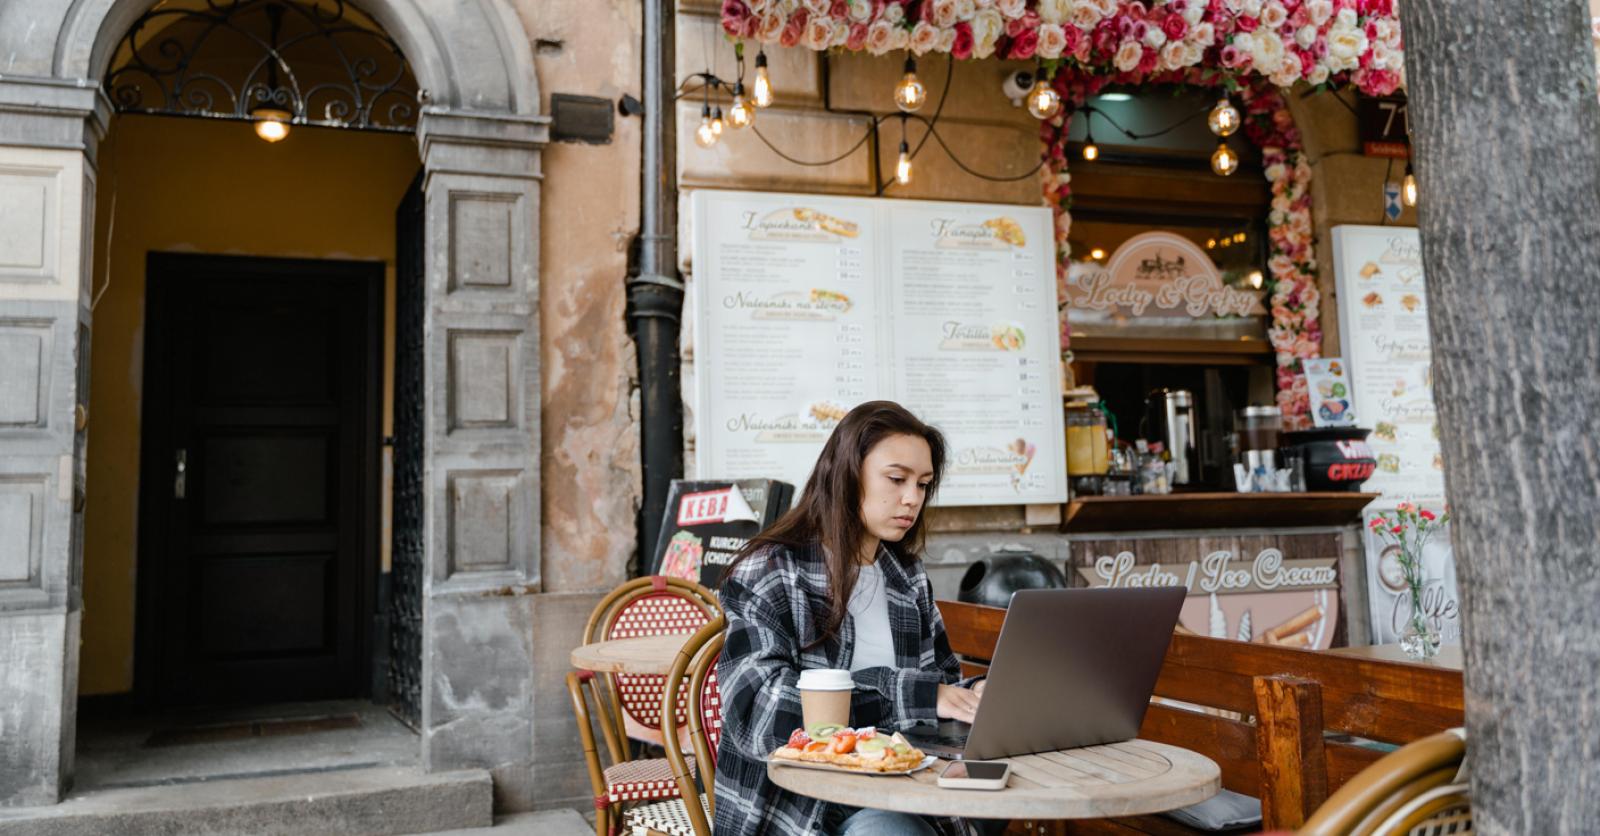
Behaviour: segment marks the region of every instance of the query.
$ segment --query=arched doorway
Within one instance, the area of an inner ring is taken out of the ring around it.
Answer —
[[[359,5],[398,43],[420,87],[416,139],[422,169],[416,211],[421,385],[414,390],[423,420],[415,435],[418,574],[417,699],[421,762],[426,769],[498,767],[503,775],[531,762],[532,680],[527,617],[515,601],[539,585],[538,246],[540,151],[547,137],[526,35],[501,0],[424,10],[418,0],[367,0]],[[102,142],[114,108],[101,85],[125,32],[154,4],[149,0],[21,0],[0,6],[0,114],[0,367],[0,694],[0,807],[57,802],[72,775],[81,630],[84,525],[90,408],[95,203]]]

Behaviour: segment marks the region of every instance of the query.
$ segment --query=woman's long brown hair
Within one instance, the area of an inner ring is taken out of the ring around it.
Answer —
[[[729,569],[766,547],[781,546],[800,550],[821,544],[831,596],[817,639],[806,645],[807,650],[836,634],[845,618],[848,600],[859,575],[858,552],[867,532],[861,516],[863,464],[868,454],[879,442],[891,436],[906,435],[922,439],[929,445],[933,470],[924,499],[923,511],[931,504],[943,473],[947,445],[941,433],[895,402],[871,400],[854,408],[840,421],[825,444],[795,508],[747,543]],[[923,545],[925,513],[920,513],[901,541],[882,543],[903,564],[918,559]]]

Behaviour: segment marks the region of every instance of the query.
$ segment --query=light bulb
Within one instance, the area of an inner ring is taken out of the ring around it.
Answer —
[[[1222,140],[1211,157],[1211,168],[1217,174],[1223,176],[1231,175],[1239,166],[1239,157],[1227,144],[1226,140]]]
[[[709,105],[703,109],[701,124],[697,128],[695,134],[696,144],[703,148],[710,148],[715,145],[718,139],[718,134],[713,126]]]
[[[1090,252],[1090,256],[1092,260],[1100,260],[1106,257],[1105,251],[1101,248],[1095,247]]]
[[[728,115],[728,125],[735,129],[741,129],[753,124],[755,115],[754,109],[744,97],[744,89],[742,83],[738,83],[735,87],[733,98]]]
[[[1041,77],[1032,88],[1027,97],[1027,104],[1030,114],[1041,120],[1050,119],[1061,111],[1061,98],[1048,81]]]
[[[1247,279],[1250,285],[1256,289],[1260,289],[1264,283],[1264,276],[1261,270],[1253,270],[1248,275]]]
[[[753,88],[753,101],[756,107],[764,109],[773,103],[774,96],[772,86],[768,72],[766,56],[763,51],[758,53],[755,63],[755,78]]]
[[[1087,161],[1093,161],[1097,159],[1099,154],[1098,146],[1090,141],[1083,146],[1082,153],[1083,158]]]
[[[1241,123],[1240,113],[1233,105],[1229,98],[1225,97],[1219,100],[1208,116],[1208,126],[1213,133],[1220,137],[1227,137],[1237,131]]]
[[[926,89],[917,77],[915,59],[907,57],[905,64],[905,73],[901,80],[894,89],[894,100],[899,109],[906,112],[914,112],[922,106],[926,99]]]
[[[1402,185],[1402,197],[1404,205],[1408,207],[1415,207],[1418,202],[1418,186],[1409,161],[1406,167],[1405,174]]]
[[[912,163],[908,143],[903,140],[900,144],[895,177],[897,184],[906,185],[910,183],[912,178]]]
[[[289,134],[290,127],[288,123],[292,116],[286,111],[269,107],[259,107],[252,110],[250,115],[255,118],[254,127],[255,132],[259,138],[270,143],[275,143],[282,140]]]
[[[719,137],[722,135],[724,128],[724,122],[720,105],[715,109],[711,124],[711,126],[714,134]]]

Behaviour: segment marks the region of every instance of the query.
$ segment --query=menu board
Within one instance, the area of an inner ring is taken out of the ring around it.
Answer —
[[[697,465],[699,479],[777,478],[803,486],[826,439],[850,407],[874,399],[895,400],[946,434],[949,452],[938,505],[1053,504],[1066,500],[1052,221],[1047,208],[701,190],[691,198]]]
[[[1352,395],[1350,406],[1358,426],[1372,428],[1368,441],[1379,466],[1362,490],[1382,494],[1368,509],[1368,522],[1374,512],[1390,509],[1403,500],[1440,511],[1446,500],[1437,414],[1432,395],[1431,343],[1426,312],[1426,295],[1418,231],[1414,228],[1346,225],[1333,228],[1341,342]],[[1372,634],[1374,643],[1395,642],[1411,612],[1396,548],[1363,526],[1363,539],[1366,547]],[[1425,576],[1424,608],[1446,643],[1460,640],[1460,621],[1454,562],[1447,530],[1430,541],[1422,556]]]

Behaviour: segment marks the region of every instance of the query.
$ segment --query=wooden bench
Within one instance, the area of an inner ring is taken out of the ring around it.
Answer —
[[[1208,756],[1220,766],[1224,788],[1262,799],[1262,830],[1291,830],[1300,826],[1329,794],[1386,753],[1375,747],[1352,742],[1349,738],[1399,745],[1463,724],[1463,682],[1461,671],[1263,645],[1174,634],[1154,695],[1203,707],[1200,711],[1158,702],[1151,705],[1139,734],[1143,738],[1179,746]],[[963,657],[966,675],[980,673],[993,653],[1006,610],[938,600],[952,649]],[[1013,831],[1058,834],[1190,834],[1198,832],[1162,815],[1119,819],[1016,824]]]

